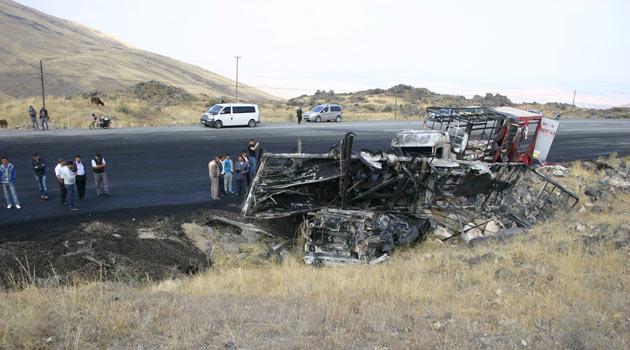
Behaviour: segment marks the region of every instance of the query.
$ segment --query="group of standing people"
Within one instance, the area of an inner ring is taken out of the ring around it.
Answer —
[[[209,175],[211,184],[211,198],[216,201],[222,197],[236,195],[244,195],[256,172],[259,151],[261,150],[259,142],[250,138],[246,149],[239,154],[236,163],[232,161],[230,155],[226,154],[222,154],[214,157],[208,164]]]
[[[75,211],[79,210],[77,203],[77,196],[79,200],[85,200],[87,179],[86,168],[82,160],[80,155],[76,155],[73,160],[69,160],[59,159],[54,169],[55,179],[59,186],[60,192],[60,201],[63,206],[67,205],[70,211]],[[21,207],[15,187],[17,175],[14,165],[10,163],[7,157],[3,155],[0,167],[0,179],[4,194],[7,209],[16,208],[21,210]],[[110,196],[110,192],[106,172],[107,163],[100,153],[97,153],[91,161],[91,166],[96,188],[97,196],[105,195]],[[33,153],[31,164],[39,190],[40,198],[46,201],[48,197],[46,162],[38,153]]]
[[[41,130],[49,130],[48,125],[49,115],[47,110],[43,107],[42,107],[39,112],[39,117],[41,124]],[[37,112],[33,106],[31,105],[28,109],[28,113],[30,117],[32,126],[34,130],[36,130],[40,129],[40,126],[37,121]]]

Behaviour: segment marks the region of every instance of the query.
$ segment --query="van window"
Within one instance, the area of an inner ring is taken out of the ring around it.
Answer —
[[[223,106],[219,105],[213,105],[207,112],[207,113],[212,114],[218,114]]]
[[[339,106],[331,106],[331,111],[336,112],[337,112],[341,111],[341,107]]]
[[[225,107],[221,112],[221,114],[231,114],[231,108],[233,107]]]
[[[237,114],[238,113],[255,113],[255,107],[253,106],[237,106],[233,107],[233,113]]]
[[[322,112],[323,113],[329,112],[328,111],[328,107],[327,107],[323,109]]]

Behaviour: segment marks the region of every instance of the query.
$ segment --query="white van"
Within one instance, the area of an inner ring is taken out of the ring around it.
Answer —
[[[216,104],[203,113],[200,120],[204,126],[209,127],[220,128],[224,126],[243,126],[256,127],[259,122],[259,109],[257,105],[253,104]]]

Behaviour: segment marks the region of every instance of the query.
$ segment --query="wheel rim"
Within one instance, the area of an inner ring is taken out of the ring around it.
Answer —
[[[220,128],[222,127],[222,123],[223,122],[219,121],[215,123],[215,128],[219,129]]]
[[[257,124],[256,123],[254,120],[250,120],[248,124],[249,124],[249,127],[253,127]]]
[[[340,122],[341,121],[341,117],[337,116],[336,118],[336,122]]]
[[[316,123],[317,122],[320,122],[321,120],[321,119],[319,116],[315,118]]]

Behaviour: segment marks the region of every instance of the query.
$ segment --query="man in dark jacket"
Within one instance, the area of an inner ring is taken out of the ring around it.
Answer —
[[[43,106],[40,110],[39,115],[40,113],[41,126],[42,130],[48,130],[48,123],[49,117],[48,112]]]
[[[220,197],[225,197],[226,195],[225,190],[224,179],[222,175],[224,172],[223,164],[224,156],[222,155],[218,155],[217,158],[217,165],[219,169],[220,176],[219,177],[219,191]]]
[[[297,111],[296,112],[298,124],[301,124],[303,112],[301,108],[302,107],[298,107]]]
[[[47,191],[46,176],[46,171],[45,162],[38,153],[34,153],[32,157],[32,168],[34,172],[36,181],[37,181],[39,189],[41,199],[46,200],[48,199]]]
[[[235,177],[237,189],[237,195],[245,195],[248,187],[247,178],[248,173],[249,175],[249,166],[246,160],[245,156],[241,155],[238,161],[235,165],[234,169],[235,173]]]

